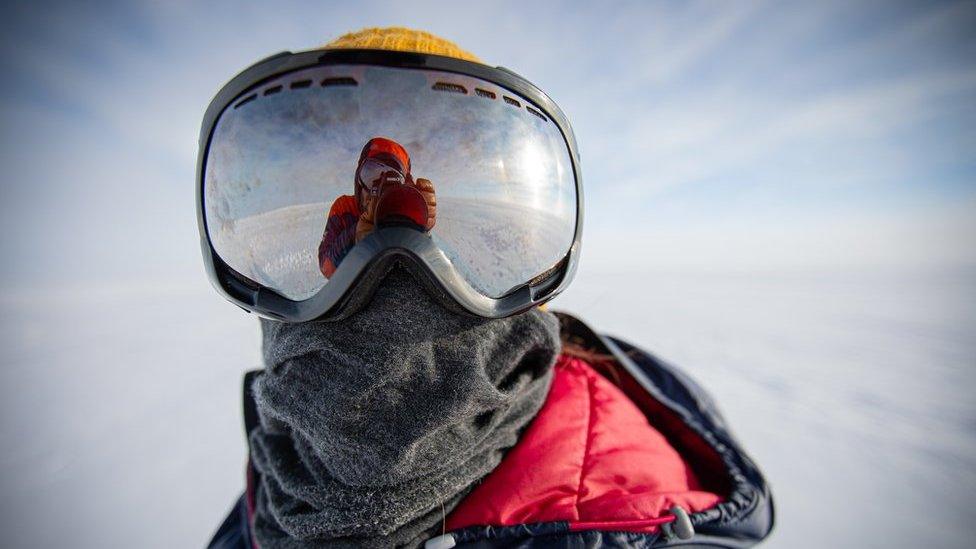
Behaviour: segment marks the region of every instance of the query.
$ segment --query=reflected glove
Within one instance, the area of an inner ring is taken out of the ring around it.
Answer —
[[[419,190],[427,204],[428,219],[424,229],[429,232],[436,223],[436,197],[434,187],[430,180],[422,178],[418,178],[415,182],[415,188]]]
[[[378,200],[372,196],[367,199],[366,205],[363,212],[359,218],[356,228],[355,241],[358,243],[369,234],[372,232],[375,226],[375,211]]]

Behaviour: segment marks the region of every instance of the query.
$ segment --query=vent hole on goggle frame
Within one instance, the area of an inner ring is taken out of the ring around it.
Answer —
[[[331,77],[325,79],[321,81],[321,86],[324,87],[352,86],[358,86],[358,82],[354,78],[350,77]]]
[[[538,117],[544,121],[547,121],[547,119],[543,114],[538,111],[527,105],[525,106],[526,110]]]
[[[351,77],[327,77],[320,82],[321,87],[354,87],[359,86],[359,82]],[[431,86],[433,90],[468,95],[468,90],[464,86],[454,83],[440,81]],[[311,87],[313,82],[310,78],[294,81],[289,84],[289,89],[303,89]],[[477,96],[493,100],[497,99],[497,94],[489,90],[475,87],[474,91]],[[265,96],[276,94],[284,90],[283,85],[279,84],[265,89],[260,95]],[[259,93],[252,93],[233,105],[236,109],[258,98]],[[533,115],[544,121],[548,122],[548,118],[540,111],[525,104],[525,109]],[[502,95],[504,102],[517,108],[523,107],[521,102],[507,95]]]
[[[251,94],[240,101],[236,104],[235,104],[234,108],[236,109],[256,99],[257,95],[258,94]]]
[[[478,96],[488,98],[493,100],[497,97],[495,93],[481,88],[475,88],[475,91]]]
[[[437,82],[431,88],[436,91],[441,91],[464,94],[468,93],[466,88],[458,84],[453,83],[441,82]]]

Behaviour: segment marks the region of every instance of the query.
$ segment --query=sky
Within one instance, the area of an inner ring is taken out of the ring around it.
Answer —
[[[10,546],[129,546],[138,535],[150,546],[199,546],[240,489],[245,447],[239,428],[239,375],[261,363],[257,323],[210,290],[200,255],[194,188],[200,123],[211,97],[240,70],[277,51],[306,49],[365,26],[406,25],[443,35],[492,64],[511,68],[545,90],[567,114],[579,141],[586,200],[581,269],[572,287],[555,303],[684,367],[717,395],[742,440],[773,481],[780,523],[772,546],[895,546],[922,535],[932,546],[963,547],[972,544],[976,483],[973,387],[976,342],[976,2],[720,2],[679,2],[250,2],[7,2],[0,26],[0,230],[0,426],[0,451],[0,530]],[[823,528],[823,509],[831,509],[830,528]],[[934,500],[945,504],[920,519]]]
[[[65,282],[92,284],[152,278],[191,281],[200,277],[192,191],[200,120],[211,96],[240,69],[273,52],[311,48],[353,28],[399,24],[424,28],[454,40],[486,61],[516,70],[548,92],[570,117],[580,144],[587,201],[583,269],[751,269],[864,267],[909,268],[973,265],[976,197],[976,40],[974,3],[735,2],[615,3],[610,8],[578,3],[480,3],[464,6],[419,2],[407,5],[280,2],[272,10],[259,3],[55,3],[42,10],[29,1],[12,3],[0,39],[2,145],[0,173],[4,266],[2,280],[24,287]]]

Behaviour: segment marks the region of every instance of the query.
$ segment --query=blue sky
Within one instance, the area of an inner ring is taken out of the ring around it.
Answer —
[[[275,51],[307,49],[361,26],[403,25],[423,28],[450,38],[491,64],[505,65],[535,82],[560,104],[573,122],[581,148],[587,202],[583,268],[592,270],[733,269],[951,268],[976,265],[976,3],[715,2],[530,3],[343,2],[54,4],[43,9],[25,1],[8,8],[0,38],[0,144],[0,221],[4,284],[41,288],[51,284],[173,280],[202,281],[193,198],[196,143],[203,112],[214,92],[240,69]]]

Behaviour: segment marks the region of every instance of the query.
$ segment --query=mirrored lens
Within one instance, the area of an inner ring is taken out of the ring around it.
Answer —
[[[359,182],[372,194],[379,194],[384,187],[391,185],[403,185],[406,181],[404,175],[399,171],[383,163],[369,159],[363,162],[359,172]]]
[[[227,108],[216,124],[208,150],[204,178],[204,212],[211,243],[222,260],[239,273],[294,300],[308,299],[325,285],[358,240],[386,226],[410,226],[429,235],[467,282],[486,296],[499,297],[555,266],[566,255],[573,241],[576,219],[576,184],[567,145],[556,124],[517,95],[491,83],[466,76],[435,71],[363,66],[328,66],[294,72],[267,83]],[[393,165],[407,170],[399,178]]]

